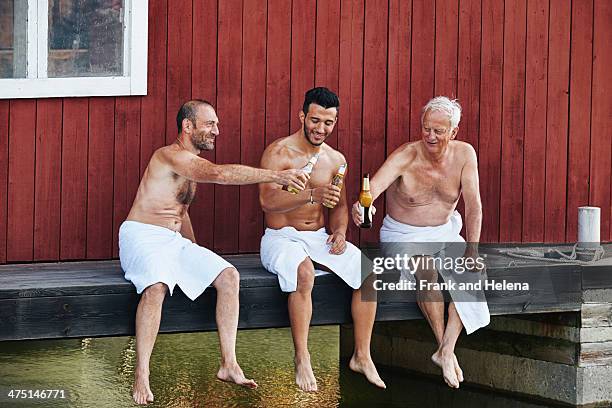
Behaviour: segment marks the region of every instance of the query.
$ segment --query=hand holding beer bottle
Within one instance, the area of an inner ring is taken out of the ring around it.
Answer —
[[[344,163],[339,168],[337,173],[332,180],[331,185],[336,186],[341,190],[343,185],[344,177],[345,172],[346,172],[347,165],[348,164]],[[337,203],[333,203],[325,201],[321,202],[325,206],[329,208],[333,208],[335,207]]]
[[[369,174],[365,174],[362,181],[362,184],[358,201],[353,204],[352,211],[352,215],[354,223],[361,228],[371,228],[372,224],[372,216],[376,213],[376,209],[372,203],[374,201],[370,191],[369,178]]]
[[[319,157],[319,153],[317,153],[311,157],[306,165],[301,169],[303,173],[307,175],[309,177],[313,170],[313,169],[317,162]],[[283,185],[283,190],[287,191],[293,194],[298,194],[299,190],[290,185]]]

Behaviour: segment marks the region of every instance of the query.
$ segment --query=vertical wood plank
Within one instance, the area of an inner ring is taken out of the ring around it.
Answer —
[[[87,186],[87,242],[86,255],[88,259],[107,259],[112,256],[113,230],[113,172],[114,134],[114,112],[115,102],[114,98],[107,97],[103,98],[91,98],[89,106],[89,140]]]
[[[386,61],[387,55],[387,48],[388,2],[380,0],[365,2],[365,24],[363,106],[362,167],[362,172],[369,172],[372,176],[385,160],[386,107],[386,89],[387,67],[380,61]],[[372,228],[361,232],[361,242],[378,242],[378,232],[382,223],[382,216],[380,212],[378,217],[375,217]],[[377,208],[385,209],[385,202],[382,196],[377,203]]]
[[[389,4],[389,33],[387,103],[387,121],[386,156],[390,155],[395,149],[409,140],[410,122],[410,90],[411,86],[410,73],[411,36],[412,24],[412,1],[392,0]]]
[[[417,1],[413,3],[413,20],[419,24],[414,24],[412,28],[412,45],[410,103],[410,140],[415,141],[421,139],[421,114],[422,108],[433,95],[434,91],[434,69],[430,68],[434,66],[435,44],[435,8],[428,2]]]
[[[191,69],[192,81],[192,98],[207,100],[216,106],[217,54],[217,0],[193,0],[192,47],[192,65]],[[215,184],[199,184],[197,195],[190,207],[189,212],[197,242],[201,245],[211,248],[213,244],[214,222],[214,211],[210,210],[214,206],[215,196]],[[215,150],[203,152],[200,156],[215,163]],[[199,24],[203,21],[207,21],[207,24]]]
[[[506,2],[504,29],[504,60],[502,98],[503,102],[502,113],[502,139],[500,205],[500,242],[520,242],[522,237],[523,146],[525,113],[525,53],[526,31],[526,0],[517,0],[511,4]]]
[[[544,215],[545,183],[546,142],[547,75],[548,67],[548,38],[549,0],[528,1],[527,17],[525,111],[524,161],[523,186],[523,233],[522,240],[526,242],[544,242]]]
[[[435,95],[442,95],[447,96],[452,99],[456,98],[457,92],[458,36],[458,19],[459,9],[458,0],[436,0],[435,5],[435,62],[434,66],[435,74]]]
[[[241,83],[242,47],[242,6],[240,2],[220,2],[218,12],[218,46],[217,111],[221,126],[221,134],[216,143],[216,158],[218,163],[234,163],[238,161],[240,156],[240,127]],[[235,186],[215,186],[215,218],[224,221],[215,223],[214,230],[214,249],[222,253],[234,253],[238,252],[239,214],[239,188]]]
[[[483,208],[483,222],[481,238],[481,242],[498,242],[499,238],[500,172],[501,149],[502,89],[504,13],[504,2],[499,0],[482,0],[482,40],[481,63],[480,135],[479,142],[480,186]]]
[[[34,260],[59,260],[60,226],[61,161],[62,119],[62,99],[41,99],[37,101],[36,136],[34,227]]]
[[[138,188],[140,179],[140,119],[141,99],[132,97],[122,97],[116,99],[115,111],[113,189],[113,230],[112,234],[113,242],[112,257],[118,257],[118,234],[121,223],[125,220],[130,210]]]
[[[0,264],[6,263],[7,237],[7,225],[8,181],[9,145],[9,109],[10,105],[9,101],[4,100],[0,102]]]
[[[591,128],[590,188],[589,201],[590,205],[601,207],[601,240],[606,240],[606,231],[610,231],[607,240],[612,240],[612,234],[611,171],[612,161],[611,142],[612,126],[610,122],[612,115],[612,102],[610,98],[612,91],[612,57],[610,53],[610,44],[612,44],[612,28],[609,23],[612,19],[612,4],[605,0],[595,0],[594,7],[594,19],[593,74]]]
[[[88,145],[89,99],[85,98],[65,98],[63,108],[62,149],[61,185],[61,223],[60,256],[61,260],[80,259],[86,259],[87,219]]]
[[[292,4],[291,60],[291,85],[290,132],[293,132],[301,126],[299,121],[298,114],[302,108],[305,92],[314,86],[315,48],[315,24],[313,24],[314,16],[316,16],[316,0],[295,0]]]
[[[315,86],[323,86],[328,88],[337,94],[339,83],[339,58],[340,14],[340,0],[317,0],[316,4],[315,59]],[[336,149],[338,145],[337,134],[337,129],[332,134],[325,142]],[[342,99],[340,102],[342,107],[343,102]]]
[[[241,145],[248,147],[241,149],[241,164],[258,167],[264,148],[264,133],[260,126],[265,123],[266,111],[265,99],[266,83],[265,79],[266,71],[266,44],[265,31],[267,16],[267,9],[266,0],[245,0],[244,4],[243,51],[243,62],[241,124]],[[258,252],[263,229],[263,216],[259,203],[259,193],[257,185],[240,186],[240,211],[239,252]]]
[[[567,183],[566,242],[577,242],[577,207],[589,204],[589,161],[590,144],[591,84],[592,64],[587,62],[592,61],[593,51],[593,39],[592,35],[593,23],[593,0],[572,1],[571,35],[570,87],[568,167]]]
[[[292,132],[289,126],[291,117],[298,113],[290,111],[291,91],[291,11],[292,5],[290,1],[282,0],[268,0],[267,17],[266,90],[266,135],[265,144],[268,145],[277,138],[286,136]]]
[[[345,184],[347,199],[350,205],[357,200],[361,175],[361,147],[363,88],[363,58],[364,0],[344,1],[341,8],[339,88],[339,96],[343,104],[341,108],[342,112],[338,124],[338,149],[343,152],[349,166],[347,171]],[[355,244],[359,244],[359,229],[350,221],[346,239]]]
[[[167,0],[157,0],[149,3],[148,60],[147,95],[142,98],[141,117],[141,132],[140,171],[142,175],[154,151],[165,144],[166,120],[166,96],[167,26]]]
[[[34,202],[35,152],[36,100],[11,100],[10,105],[9,131],[8,184],[7,224],[7,262],[24,261],[31,261],[33,256]]]
[[[479,119],[480,107],[479,103],[480,95],[480,62],[481,28],[481,0],[461,0],[459,6],[458,73],[457,96],[462,107],[462,116],[460,124],[460,130],[457,137],[471,144],[478,153],[479,146]]]
[[[168,40],[166,90],[166,144],[170,144],[175,141],[178,134],[176,120],[177,111],[183,103],[191,99],[191,69],[192,47],[192,0],[173,0],[171,6],[168,7]]]
[[[567,0],[551,0],[550,6],[548,83],[546,161],[545,233],[544,238],[546,242],[564,242],[566,234],[565,222],[566,218],[567,149],[568,135],[569,77],[570,23],[571,15],[571,2]]]

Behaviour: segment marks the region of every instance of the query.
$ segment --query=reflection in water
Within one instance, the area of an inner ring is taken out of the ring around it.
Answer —
[[[473,406],[503,408],[535,408],[543,405],[463,387],[460,391],[451,390],[439,379],[430,379],[382,370],[381,374],[389,387],[386,391],[379,390],[346,368],[346,362],[339,364],[339,331],[337,326],[313,327],[309,338],[312,361],[320,392],[311,394],[299,391],[294,384],[293,363],[293,348],[289,329],[257,330],[239,331],[237,351],[239,361],[247,376],[255,379],[259,385],[258,390],[250,390],[218,381],[215,376],[219,360],[217,333],[198,333],[159,335],[151,361],[151,385],[157,401],[149,406],[166,407],[336,407],[371,406],[388,407],[428,407],[465,408]],[[132,337],[71,340],[55,340],[0,343],[0,389],[4,392],[10,388],[31,389],[65,389],[67,394],[67,400],[25,401],[8,402],[0,396],[0,406],[30,407],[131,407],[131,387],[135,358],[135,343]]]

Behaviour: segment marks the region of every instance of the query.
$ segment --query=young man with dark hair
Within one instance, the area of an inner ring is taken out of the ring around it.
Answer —
[[[313,156],[318,155],[318,159],[313,169],[307,188],[295,194],[285,191],[279,186],[260,184],[260,202],[264,211],[267,227],[261,243],[261,260],[265,268],[278,276],[282,291],[289,292],[288,305],[295,351],[296,384],[304,391],[317,391],[316,380],[312,370],[307,342],[312,310],[311,294],[315,278],[321,271],[315,271],[315,263],[325,266],[340,277],[353,289],[352,308],[355,337],[355,350],[349,364],[351,369],[364,374],[369,381],[381,388],[385,387],[370,356],[370,341],[376,310],[376,301],[365,301],[361,292],[371,285],[371,279],[364,281],[361,271],[361,251],[346,240],[346,231],[348,224],[348,209],[345,190],[331,184],[332,179],[341,165],[346,163],[344,156],[324,142],[331,135],[338,118],[339,101],[337,96],[326,88],[315,88],[306,92],[303,110],[298,113],[302,127],[291,135],[275,141],[264,151],[261,161],[262,168],[280,170],[304,166]],[[329,235],[326,231],[323,204],[332,208],[329,213]]]

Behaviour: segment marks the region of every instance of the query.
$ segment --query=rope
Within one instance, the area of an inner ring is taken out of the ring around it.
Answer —
[[[557,249],[548,252],[558,254],[561,258],[554,258],[546,257],[544,251],[540,251],[531,249],[519,249],[518,247],[514,249],[500,249],[499,252],[512,257],[550,262],[565,263],[569,263],[583,265],[588,265],[601,259],[602,259],[605,252],[602,246],[598,246],[597,248],[581,248],[577,251],[577,243],[573,245],[571,254],[569,255]],[[587,254],[593,257],[590,260],[586,261],[578,259],[578,254],[583,255]]]

